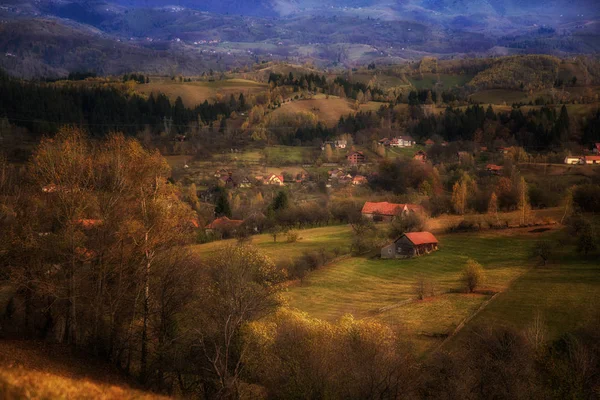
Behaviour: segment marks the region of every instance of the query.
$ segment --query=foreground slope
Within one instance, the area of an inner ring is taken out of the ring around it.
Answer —
[[[108,364],[82,357],[75,357],[66,346],[54,345],[42,342],[15,340],[0,340],[0,398],[5,399],[125,399],[165,399],[165,397],[150,393],[134,388]]]

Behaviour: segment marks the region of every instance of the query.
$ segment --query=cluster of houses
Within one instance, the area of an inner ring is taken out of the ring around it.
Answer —
[[[363,185],[368,183],[368,179],[362,175],[357,175],[353,176],[345,170],[341,168],[336,168],[328,171],[328,178],[329,182],[335,181],[339,184]]]
[[[386,138],[379,140],[378,144],[382,146],[391,147],[398,147],[402,148],[407,147],[412,147],[417,143],[412,137],[408,136],[399,136],[390,139]]]
[[[389,259],[396,258],[409,258],[431,253],[432,252],[438,250],[438,241],[432,233],[428,232],[411,232],[402,235],[392,242],[381,248],[381,258]],[[419,205],[406,203],[372,202],[366,202],[363,207],[361,212],[363,216],[375,221],[387,222],[391,221],[395,218],[402,218],[414,213],[422,215],[425,211],[423,207]]]
[[[252,187],[253,184],[257,184],[277,186],[284,186],[285,184],[283,175],[271,174],[264,176],[261,175],[252,177],[245,176],[240,178],[235,178],[233,172],[225,170],[219,170],[215,172],[214,177],[218,179],[219,183],[225,186],[244,188]]]

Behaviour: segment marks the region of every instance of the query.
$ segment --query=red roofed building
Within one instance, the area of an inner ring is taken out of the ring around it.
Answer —
[[[386,246],[381,249],[381,257],[389,259],[392,258],[408,258],[430,253],[437,250],[439,242],[431,232],[411,232],[403,235],[392,243]]]
[[[427,146],[431,146],[435,144],[435,143],[432,139],[428,139],[425,141],[425,145]]]
[[[356,175],[352,180],[352,184],[355,185],[362,185],[368,183],[368,181],[366,177],[361,175]]]
[[[502,172],[503,168],[503,166],[501,166],[493,164],[487,164],[486,167],[487,172],[491,174],[498,175]]]
[[[232,220],[225,216],[216,219],[205,227],[206,233],[212,233],[216,232],[223,233],[234,233],[239,226],[243,224],[244,220]]]
[[[427,159],[427,155],[424,151],[420,150],[414,155],[413,159],[423,162],[425,162]]]
[[[74,221],[75,223],[79,225],[85,229],[90,229],[97,226],[101,225],[103,222],[102,220],[94,219],[79,219]]]
[[[268,185],[284,186],[284,179],[283,175],[279,175],[271,174],[263,181],[263,184]]]
[[[376,221],[391,221],[394,217],[406,215],[411,212],[415,213],[417,212],[421,213],[424,211],[421,206],[413,204],[401,204],[385,202],[366,202],[361,211],[362,215]]]
[[[362,152],[358,151],[355,151],[348,154],[347,159],[350,164],[360,164],[365,162],[366,161],[366,157],[365,156]]]
[[[585,164],[600,164],[600,156],[585,156],[584,158]]]

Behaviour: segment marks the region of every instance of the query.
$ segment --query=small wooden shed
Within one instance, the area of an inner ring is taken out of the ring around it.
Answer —
[[[438,241],[432,233],[428,232],[411,232],[403,235],[388,245],[381,249],[381,257],[386,259],[397,258],[407,258],[419,256],[425,254],[438,250]]]

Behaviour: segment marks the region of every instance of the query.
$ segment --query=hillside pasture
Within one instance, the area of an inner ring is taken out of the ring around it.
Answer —
[[[335,321],[348,312],[358,318],[374,318],[408,334],[422,352],[429,349],[449,334],[495,292],[502,292],[508,289],[512,282],[527,271],[532,265],[529,255],[532,239],[549,234],[531,234],[527,228],[497,232],[493,231],[447,235],[439,235],[441,250],[432,254],[418,258],[405,260],[387,260],[358,257],[343,260],[335,264],[311,273],[302,284],[291,288],[287,294],[289,306],[306,312],[311,316],[329,321]],[[462,293],[461,273],[466,261],[471,258],[479,262],[484,266],[486,277],[483,289],[474,294]],[[414,285],[421,277],[434,286],[435,296],[421,301],[415,301]]]
[[[459,86],[463,86],[470,81],[473,77],[472,75],[444,74],[425,73],[421,75],[415,75],[408,77],[411,84],[418,90],[433,89],[438,83],[442,88],[448,89]]]
[[[481,90],[474,93],[470,97],[471,100],[475,102],[489,104],[504,104],[509,105],[513,103],[528,102],[528,94],[525,92],[517,90],[503,89],[490,89],[488,90]]]
[[[174,101],[177,97],[181,97],[184,103],[188,107],[193,107],[207,100],[211,102],[219,95],[227,97],[232,94],[237,98],[240,93],[249,94],[256,94],[266,90],[267,86],[266,84],[244,79],[233,79],[210,82],[206,81],[196,82],[178,82],[167,79],[152,79],[149,84],[137,85],[135,90],[146,95],[162,93]]]
[[[333,96],[327,98],[323,95],[319,95],[312,99],[290,101],[273,111],[273,115],[284,114],[295,114],[301,112],[309,112],[315,114],[320,121],[331,127],[337,124],[341,116],[345,116],[349,114],[355,114],[356,110],[353,107],[353,101]],[[377,111],[383,103],[375,102],[370,102],[365,104],[360,105],[359,111]]]
[[[554,249],[554,256],[547,266],[531,269],[517,279],[508,290],[502,293],[483,311],[474,318],[469,328],[457,336],[457,343],[462,340],[468,340],[468,335],[472,328],[507,326],[515,327],[519,329],[527,329],[538,315],[541,318],[549,340],[554,340],[562,335],[575,330],[593,318],[597,318],[600,305],[600,265],[596,254],[585,257],[576,253],[572,238],[568,238],[565,231],[553,235],[563,244]]]
[[[301,256],[305,251],[317,251],[321,249],[331,250],[337,247],[340,251],[340,255],[348,253],[351,240],[351,228],[347,225],[339,225],[320,228],[307,229],[299,231],[299,236],[298,241],[291,243],[287,243],[285,234],[278,235],[277,242],[274,242],[272,234],[265,234],[257,235],[252,237],[252,245],[257,247],[262,253],[270,257],[275,261],[291,261]],[[192,251],[206,259],[214,255],[227,246],[237,244],[235,239],[217,241],[205,244],[191,246]]]

